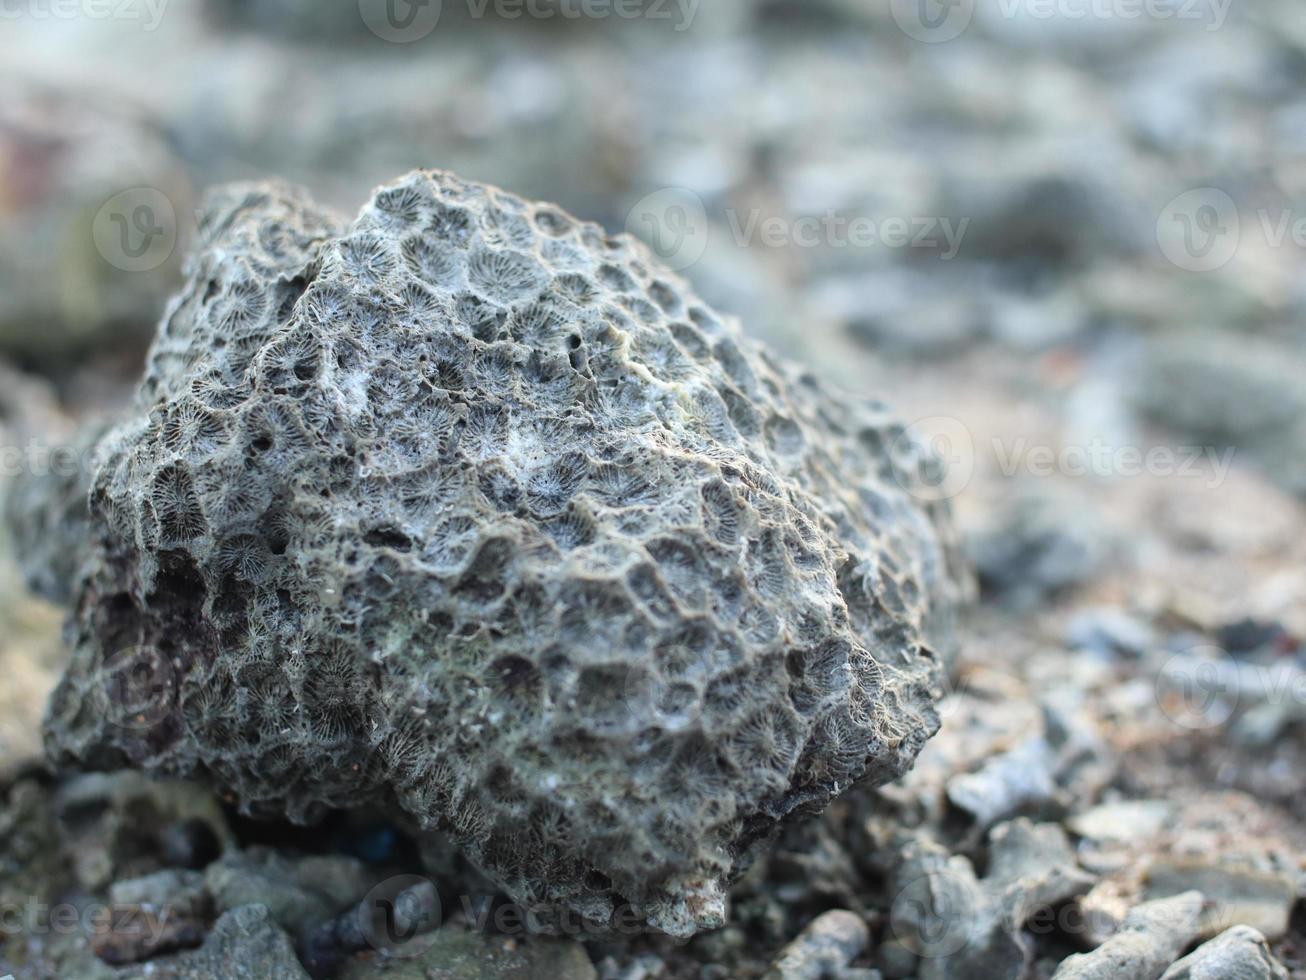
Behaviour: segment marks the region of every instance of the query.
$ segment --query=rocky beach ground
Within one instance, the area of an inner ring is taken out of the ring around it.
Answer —
[[[938,494],[951,500],[979,586],[939,710],[944,724],[905,779],[876,790],[852,789],[813,822],[790,828],[733,888],[727,926],[689,940],[531,936],[523,917],[449,850],[381,812],[336,813],[311,830],[249,820],[202,786],[48,770],[39,744],[43,706],[66,663],[61,611],[27,595],[4,538],[0,601],[0,973],[16,980],[337,977],[779,980],[1306,977],[1306,296],[1301,235],[1306,14],[1287,0],[1132,18],[1108,3],[1079,18],[1028,3],[975,11],[953,38],[917,37],[897,4],[720,2],[681,32],[671,23],[463,19],[453,7],[428,38],[398,46],[310,4],[177,3],[154,24],[90,17],[11,19],[0,37],[0,74],[11,78],[0,117],[0,434],[6,476],[41,469],[77,425],[123,406],[186,247],[195,189],[235,178],[284,176],[351,207],[376,184],[416,165],[453,168],[646,237],[717,308],[741,316],[745,329],[859,395],[886,399],[950,464]],[[134,217],[143,203],[160,235],[125,251],[110,215]],[[393,935],[359,926],[379,896],[396,910]]]

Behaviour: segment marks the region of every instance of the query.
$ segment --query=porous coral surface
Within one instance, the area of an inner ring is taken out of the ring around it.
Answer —
[[[49,708],[46,746],[60,763],[138,768],[213,781],[251,813],[310,821],[324,810],[392,799],[424,827],[442,830],[547,928],[577,916],[597,930],[636,925],[683,936],[722,923],[725,890],[758,842],[862,780],[879,784],[903,773],[937,725],[933,702],[961,579],[944,505],[931,500],[940,463],[878,404],[847,401],[780,362],[702,304],[637,241],[444,172],[417,172],[379,190],[352,224],[320,210],[300,190],[272,184],[229,186],[209,198],[185,288],[165,312],[132,413],[101,441],[89,494],[92,546],[74,589],[73,661]]]

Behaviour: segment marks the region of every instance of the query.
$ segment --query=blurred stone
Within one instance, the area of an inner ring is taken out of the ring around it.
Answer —
[[[0,360],[0,456],[5,472],[0,474],[0,674],[5,680],[0,686],[0,787],[16,772],[37,762],[42,756],[40,725],[44,707],[65,654],[60,636],[61,618],[56,609],[28,596],[14,560],[15,543],[4,516],[14,492],[14,476],[22,474],[30,455],[26,450],[32,440],[49,433],[62,432],[67,423],[48,384],[17,372]]]
[[[0,352],[29,364],[53,370],[89,353],[147,344],[167,298],[180,281],[180,258],[193,208],[189,176],[158,128],[140,115],[93,95],[44,89],[18,77],[0,78],[10,95],[0,107]]]
[[[301,42],[305,40],[355,46],[367,43],[375,45],[391,40],[390,33],[402,44],[432,40],[436,32],[465,32],[474,28],[480,20],[493,19],[499,31],[517,26],[537,30],[566,30],[593,26],[609,19],[624,23],[626,18],[604,18],[606,7],[568,3],[563,0],[532,0],[531,4],[499,4],[437,3],[425,14],[419,2],[415,13],[388,5],[394,0],[357,0],[344,4],[325,4],[311,0],[204,0],[204,12],[215,27],[246,30]],[[594,23],[578,25],[574,10],[583,13],[597,10],[598,16],[584,18]],[[653,0],[636,0],[640,4],[653,10]],[[632,3],[621,9],[635,9]]]
[[[961,856],[948,856],[946,850],[922,837],[909,841],[899,839],[903,857],[893,876],[894,893],[888,938],[919,959],[914,971],[921,980],[948,980],[959,977],[1017,980],[1027,975],[1035,951],[1031,933],[1024,928],[1033,921],[1047,918],[1059,905],[1091,888],[1093,878],[1077,868],[1068,842],[1059,827],[1018,820],[995,828],[988,839],[991,852],[989,875],[978,880],[969,861]],[[909,973],[905,955],[895,950],[887,959],[890,977]]]
[[[1172,897],[1146,903],[1133,908],[1126,917],[1120,931],[1090,953],[1072,955],[1062,962],[1051,980],[1155,980],[1199,934],[1202,895],[1194,891]]]
[[[1217,31],[1210,30],[1220,12],[1237,15],[1237,8],[1212,4],[1201,7],[1202,19],[1188,18],[1187,30],[1163,33],[1161,43],[1142,52],[1112,92],[1123,119],[1139,138],[1173,156],[1194,154],[1220,160],[1225,167],[1258,166],[1264,155],[1263,147],[1247,139],[1248,114],[1279,89],[1272,60],[1266,58],[1263,43],[1251,33],[1230,27]]]
[[[160,843],[162,858],[169,867],[193,870],[201,870],[220,857],[222,846],[209,823],[201,819],[191,818],[170,823],[160,832]]]
[[[60,638],[61,616],[55,607],[28,597],[17,571],[0,543],[0,674],[4,679],[0,686],[0,786],[13,775],[40,762],[43,756],[40,728],[46,702],[57,680],[64,651]]]
[[[1068,818],[1067,827],[1077,836],[1099,843],[1140,841],[1155,836],[1170,819],[1174,809],[1173,805],[1163,800],[1125,800],[1101,805]]]
[[[8,909],[30,909],[34,904],[52,901],[71,878],[66,858],[59,840],[52,805],[47,793],[35,781],[24,781],[16,784],[0,795],[0,884],[0,907]]]
[[[984,326],[983,317],[965,286],[974,276],[957,276],[956,291],[946,291],[930,288],[938,277],[895,267],[863,276],[825,280],[814,288],[814,303],[820,312],[844,324],[852,337],[877,353],[926,356],[940,356],[955,353],[977,340]],[[956,270],[949,268],[948,273],[951,279]]]
[[[948,797],[952,804],[968,813],[978,827],[983,828],[1019,812],[1044,808],[1054,799],[1056,788],[1055,777],[1056,753],[1045,739],[1036,736],[1006,752],[995,756],[976,772],[958,775],[948,782]]]
[[[827,977],[841,975],[853,960],[864,951],[869,941],[869,928],[860,917],[846,910],[832,910],[819,916],[783,950],[766,975],[765,980],[823,980]]]
[[[616,958],[611,956],[604,959],[597,968],[599,980],[662,980],[666,975],[666,964],[661,958],[653,954],[642,954],[636,956],[626,965],[619,964]]]
[[[1209,330],[1171,334],[1160,338],[1149,348],[1135,397],[1140,408],[1158,421],[1210,446],[1231,446],[1247,452],[1282,488],[1306,496],[1306,384],[1306,358],[1266,338],[1224,335]]]
[[[1278,940],[1286,934],[1298,891],[1298,875],[1285,871],[1275,871],[1247,866],[1235,859],[1226,860],[1223,855],[1213,855],[1208,859],[1162,859],[1154,861],[1147,870],[1147,894],[1152,897],[1163,897],[1191,890],[1200,890],[1209,904],[1201,917],[1201,935],[1208,938],[1235,924],[1251,926],[1271,940]]]
[[[110,901],[116,904],[167,909],[182,915],[197,918],[203,916],[209,903],[203,875],[192,871],[165,870],[145,877],[115,882],[109,889]]]
[[[309,0],[204,0],[205,12],[214,25],[225,29],[237,28],[314,40],[362,41],[369,38],[367,25],[357,4],[325,4]],[[384,4],[376,4],[373,8],[380,14],[384,14]]]
[[[433,944],[420,955],[387,961],[383,959],[354,959],[339,972],[339,980],[509,980],[535,980],[542,977],[551,980],[597,980],[598,974],[581,945],[574,941],[535,937],[521,939],[483,936],[447,925],[432,936]]]
[[[249,905],[228,912],[219,919],[201,948],[194,952],[151,963],[149,975],[152,980],[310,980],[299,963],[289,937],[277,925],[266,907],[259,905]]]
[[[1055,595],[1090,581],[1104,569],[1112,544],[1088,501],[1050,493],[1023,492],[1012,495],[987,528],[968,536],[967,550],[978,572],[981,589],[1011,608],[1027,610]]]
[[[10,483],[8,495],[0,502],[0,522],[7,526],[14,553],[29,590],[51,603],[67,604],[90,530],[90,514],[87,500],[95,464],[95,445],[108,428],[107,420],[91,422],[67,440],[52,441],[50,436],[32,437],[24,446],[24,467]]]
[[[1078,867],[1074,853],[1064,832],[1057,824],[1037,824],[1022,818],[995,827],[989,836],[990,860],[985,885],[991,892],[1000,896],[1000,905],[1013,922],[1023,924],[1038,913],[1048,914],[1070,899],[1085,894],[1093,885],[1095,877]]]
[[[359,861],[340,857],[294,859],[267,848],[253,847],[244,851],[228,853],[223,859],[209,866],[205,874],[207,887],[219,911],[225,911],[256,903],[266,906],[277,924],[294,935],[325,920],[361,899],[374,882]]]
[[[1073,617],[1066,630],[1066,642],[1073,649],[1087,650],[1101,654],[1121,654],[1137,657],[1146,652],[1156,640],[1155,633],[1147,623],[1119,609],[1109,608],[1086,609]]]
[[[1262,621],[1247,616],[1234,622],[1224,624],[1217,629],[1215,637],[1217,644],[1223,649],[1236,656],[1249,654],[1279,644],[1294,646],[1296,642],[1280,622]]]
[[[876,953],[877,961],[886,980],[906,980],[915,974],[917,959],[914,953],[899,940],[889,939],[877,945]]]
[[[1150,238],[1144,210],[1131,198],[1127,184],[1116,177],[1089,171],[1047,152],[1026,147],[1012,150],[1010,157],[992,160],[993,167],[972,166],[951,173],[943,191],[940,213],[969,219],[962,254],[965,258],[1010,263],[1014,271],[1025,270],[1038,278],[1057,269],[1105,257],[1138,254]]]
[[[903,797],[913,797],[930,820],[947,827],[949,838],[968,848],[979,844],[985,832],[997,822],[1019,816],[1061,819],[1069,809],[1086,806],[1113,779],[1118,763],[1093,721],[1070,702],[1072,698],[1051,692],[1026,704],[987,699],[984,694],[959,697],[954,707],[945,702],[944,728],[936,740],[937,754],[927,749],[901,788]],[[996,714],[1008,724],[990,728],[972,717]],[[920,819],[907,809],[898,816],[900,820]],[[931,797],[942,795],[947,806],[937,808]],[[880,791],[880,796],[896,796],[893,787]]]
[[[118,965],[133,964],[153,959],[158,956],[198,947],[204,942],[207,932],[208,903],[200,885],[175,879],[174,873],[165,872],[158,876],[115,884],[110,893],[112,914],[106,928],[96,930],[91,940],[92,948],[98,958],[107,963]]]
[[[1088,324],[1087,315],[1079,298],[1068,291],[1063,290],[1033,295],[1009,294],[993,302],[990,317],[989,330],[994,339],[1007,346],[1024,351],[1040,351],[1073,340]]]
[[[233,835],[218,801],[204,788],[192,783],[153,781],[134,771],[73,776],[60,784],[52,795],[62,841],[70,856],[78,885],[89,893],[105,892],[115,881],[145,877],[167,868],[168,856],[160,835],[175,821],[203,821],[223,849],[232,846]]]
[[[1269,950],[1265,937],[1254,929],[1247,926],[1235,926],[1199,947],[1192,953],[1175,963],[1162,975],[1161,980],[1289,980],[1288,972]]]

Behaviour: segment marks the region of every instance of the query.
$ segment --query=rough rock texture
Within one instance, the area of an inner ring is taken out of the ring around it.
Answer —
[[[1072,955],[1064,960],[1053,975],[1053,980],[1150,980],[1161,974],[1198,935],[1202,900],[1199,892],[1188,893],[1143,904],[1130,911],[1120,931],[1090,953]]]
[[[1287,980],[1289,974],[1269,950],[1264,936],[1249,926],[1240,925],[1229,929],[1174,964],[1163,975],[1161,980]]]
[[[249,904],[265,905],[279,926],[296,935],[362,898],[373,884],[363,866],[346,858],[309,858],[289,859],[272,850],[252,848],[247,851],[232,853],[208,866],[205,873],[206,886],[220,913]]]
[[[436,172],[413,174],[379,191],[352,225],[318,209],[298,190],[262,184],[222,190],[203,213],[186,289],[168,307],[131,415],[100,443],[89,496],[94,546],[75,585],[74,660],[48,712],[47,750],[61,764],[126,765],[214,781],[253,814],[285,814],[296,821],[391,794],[422,826],[441,829],[547,927],[576,914],[602,927],[650,926],[680,936],[722,923],[724,892],[751,848],[785,821],[817,810],[858,780],[880,783],[902,775],[938,724],[932,699],[962,577],[944,506],[930,500],[940,464],[877,404],[851,404],[782,365],[705,307],[638,244],[498,190]]]
[[[869,930],[861,917],[847,910],[837,909],[824,913],[815,919],[798,937],[785,947],[767,974],[765,980],[819,980],[827,976],[836,975],[865,950],[869,942]]]
[[[933,842],[902,836],[898,838],[902,862],[894,873],[895,895],[890,912],[890,933],[879,953],[882,967],[895,960],[922,980],[950,980],[955,977],[983,977],[998,980],[1020,980],[1030,974],[1035,952],[1032,935],[1050,911],[1089,890],[1093,879],[1078,868],[1064,832],[1056,824],[1034,824],[1023,818],[996,826],[989,837],[990,866],[984,879],[978,878],[970,861]]]
[[[202,948],[158,964],[148,975],[163,980],[309,980],[299,963],[289,937],[279,929],[268,910],[260,905],[248,905],[227,913],[220,918]]]

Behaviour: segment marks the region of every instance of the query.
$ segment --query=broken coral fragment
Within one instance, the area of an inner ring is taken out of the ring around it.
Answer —
[[[1053,980],[1153,980],[1172,964],[1200,933],[1203,896],[1197,892],[1186,893],[1145,903],[1134,908],[1128,913],[1120,930],[1100,946],[1089,953],[1072,955],[1063,961],[1053,975]]]

